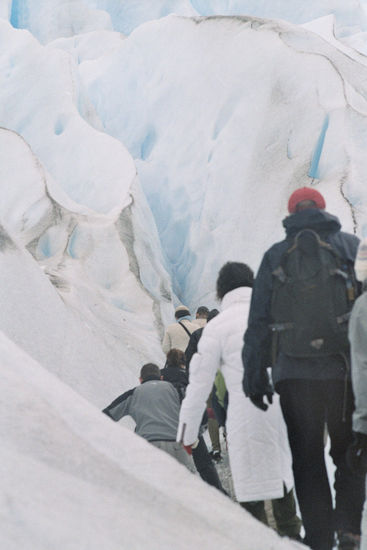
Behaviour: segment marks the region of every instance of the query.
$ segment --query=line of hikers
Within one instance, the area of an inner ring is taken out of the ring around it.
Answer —
[[[142,366],[139,386],[122,394],[103,411],[116,421],[128,414],[135,419],[137,433],[184,464],[192,471],[196,469],[205,481],[225,493],[212,458],[220,460],[219,425],[224,427],[236,501],[258,519],[267,525],[265,502],[270,500],[277,531],[281,534],[300,541],[302,524],[305,532],[303,542],[313,550],[332,550],[336,542],[338,550],[367,550],[367,510],[362,520],[367,468],[367,292],[363,292],[363,282],[367,286],[367,240],[360,242],[356,236],[342,231],[339,219],[327,212],[324,197],[313,187],[304,187],[293,192],[288,201],[289,214],[283,221],[286,235],[284,240],[275,244],[265,253],[256,277],[248,265],[238,262],[227,262],[218,273],[216,292],[221,311],[200,307],[193,321],[187,307],[181,305],[175,309],[175,322],[167,327],[162,345],[167,361],[163,369],[151,363]],[[334,500],[330,487],[325,459],[325,432],[330,439],[330,455],[335,465]],[[203,434],[208,425],[213,446],[212,455],[208,451]],[[302,520],[297,516],[293,485],[295,489]]]

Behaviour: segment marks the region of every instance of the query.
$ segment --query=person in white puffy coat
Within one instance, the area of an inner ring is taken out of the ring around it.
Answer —
[[[274,396],[274,405],[264,413],[254,406],[244,393],[242,387],[243,369],[241,355],[250,304],[253,273],[251,269],[243,263],[229,262],[220,270],[217,282],[217,296],[222,302],[222,312],[213,319],[205,327],[198,346],[198,351],[191,360],[189,384],[181,407],[177,439],[185,445],[188,451],[197,439],[202,415],[218,369],[222,371],[229,394],[229,401],[226,425],[229,457],[236,499],[257,518],[266,521],[263,515],[251,507],[270,498],[273,502],[274,515],[278,516],[278,511],[274,506],[275,498],[280,505],[287,497],[288,518],[281,518],[277,527],[281,534],[299,538],[300,521],[296,514],[293,493],[293,478],[290,452],[285,425],[277,396]],[[283,522],[284,529],[279,525]]]

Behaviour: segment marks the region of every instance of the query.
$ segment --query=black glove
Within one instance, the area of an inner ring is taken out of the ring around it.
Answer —
[[[354,435],[354,441],[350,445],[347,450],[346,457],[347,464],[351,471],[356,474],[362,476],[366,475],[367,471],[367,435],[363,433],[355,432]]]
[[[264,394],[254,394],[249,396],[251,401],[255,406],[264,411],[268,410],[268,406],[264,401],[265,395],[267,399],[269,404],[272,404],[273,400],[272,393],[268,392]]]

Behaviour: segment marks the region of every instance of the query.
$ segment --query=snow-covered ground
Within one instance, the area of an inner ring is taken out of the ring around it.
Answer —
[[[138,370],[146,361],[164,362],[159,342],[177,304],[217,306],[213,289],[218,269],[227,260],[246,261],[256,270],[264,250],[283,234],[281,223],[289,194],[299,186],[314,185],[325,195],[328,210],[340,216],[345,230],[367,235],[366,203],[367,71],[366,4],[356,0],[296,1],[214,0],[128,0],[0,0],[0,329],[3,333],[0,349],[3,389],[2,495],[0,536],[1,548],[60,550],[91,548],[173,548],[215,547],[234,548],[263,550],[293,547],[250,519],[245,512],[120,425],[115,426],[99,412],[115,396],[136,384]]]
[[[272,530],[266,529],[236,504],[187,470],[168,455],[160,451],[122,426],[114,423],[86,400],[54,377],[1,334],[0,345],[2,372],[2,397],[0,409],[1,457],[1,486],[0,545],[5,550],[47,550],[59,548],[65,550],[128,550],[150,550],[199,548],[204,550],[219,547],[225,550],[254,550],[261,540],[261,548],[280,550],[303,548],[298,544],[280,539]]]

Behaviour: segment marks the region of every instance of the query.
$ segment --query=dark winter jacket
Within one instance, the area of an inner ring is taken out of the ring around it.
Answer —
[[[185,395],[185,391],[188,384],[188,377],[187,373],[185,369],[177,366],[166,365],[161,371],[161,375],[164,381],[170,382],[176,389],[179,395],[180,401],[181,403]]]
[[[145,381],[140,385],[126,392],[120,396],[102,411],[115,421],[119,420],[125,416],[131,416],[136,423],[135,432],[142,437],[150,441],[175,441],[177,432],[180,406],[180,402],[178,394],[176,390],[171,383],[155,379],[151,379]]]
[[[273,280],[273,272],[279,265],[283,254],[290,246],[295,235],[302,229],[309,228],[317,232],[323,240],[327,241],[346,262],[353,266],[359,241],[356,236],[341,231],[339,219],[323,210],[315,209],[307,209],[289,216],[282,221],[286,231],[286,238],[282,241],[273,245],[265,254],[256,277],[253,291],[247,331],[244,337],[244,346],[242,355],[244,367],[244,390],[247,395],[254,394],[263,394],[270,390],[267,367],[273,366],[272,378],[275,385],[282,380],[289,379],[342,379],[345,375],[345,362],[340,355],[314,358],[296,358],[287,356],[280,352],[272,366],[271,351],[271,333],[269,327],[272,321],[270,315]]]
[[[186,367],[188,373],[189,371],[189,365],[193,355],[197,352],[198,344],[202,334],[204,327],[201,327],[193,332],[190,337],[190,339],[188,343],[188,345],[185,351],[186,363]]]

